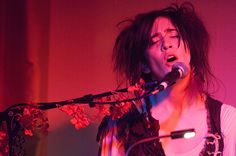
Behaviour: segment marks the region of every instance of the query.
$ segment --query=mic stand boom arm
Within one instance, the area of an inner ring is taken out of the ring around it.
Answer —
[[[148,91],[143,95],[138,97],[121,100],[112,101],[108,101],[104,102],[94,101],[96,99],[113,95],[117,94],[120,92],[128,92],[128,88],[123,88],[125,89],[122,89],[111,91],[106,92],[94,95],[92,94],[88,94],[78,98],[67,100],[55,102],[43,102],[28,104],[30,103],[21,103],[13,105],[9,107],[4,111],[0,113],[0,127],[5,121],[7,126],[8,139],[9,155],[12,156],[20,152],[20,155],[25,155],[24,150],[22,150],[22,146],[23,142],[19,143],[19,140],[22,140],[23,137],[18,133],[24,130],[23,129],[20,124],[18,118],[19,115],[23,113],[25,107],[29,107],[42,110],[46,110],[55,108],[66,105],[73,104],[89,104],[90,107],[94,107],[96,103],[97,104],[111,104],[111,105],[123,102],[128,102],[150,96],[152,94],[153,89]],[[157,88],[155,88],[157,94]]]

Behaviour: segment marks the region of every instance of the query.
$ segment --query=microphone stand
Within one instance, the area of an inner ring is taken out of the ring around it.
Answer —
[[[30,107],[42,110],[46,110],[56,108],[60,106],[62,106],[72,104],[87,104],[91,107],[94,107],[96,103],[97,104],[111,104],[111,105],[123,102],[127,102],[140,99],[147,97],[151,95],[154,89],[156,94],[158,90],[157,86],[156,88],[152,89],[148,89],[150,90],[145,94],[139,97],[138,97],[122,100],[102,102],[95,102],[94,99],[98,99],[100,98],[109,96],[114,95],[120,92],[128,92],[128,88],[119,89],[119,90],[110,91],[94,95],[92,94],[88,94],[81,97],[68,100],[61,101],[55,102],[43,102],[31,104],[23,103],[13,105],[7,108],[4,112],[0,112],[0,126],[5,120],[7,127],[8,136],[9,156],[16,156],[25,155],[25,151],[23,149],[22,145],[24,141],[22,134],[24,130],[22,126],[21,126],[19,122],[19,118],[23,112],[24,108],[26,107]]]
[[[31,104],[25,103],[16,104],[9,107],[4,111],[0,113],[0,126],[4,123],[6,123],[7,129],[8,138],[9,156],[16,156],[14,155],[20,156],[24,156],[25,154],[24,148],[22,146],[25,141],[22,135],[24,130],[24,128],[20,125],[19,120],[20,117],[25,107],[30,107],[42,110],[46,110],[56,108],[60,106],[62,106],[72,104],[87,104],[91,107],[94,107],[96,103],[97,104],[114,104],[122,102],[130,101],[143,98],[143,96],[137,97],[138,98],[127,99],[119,101],[101,102],[96,102],[93,100],[109,96],[114,95],[120,92],[127,92],[129,88],[125,88],[123,89],[122,89],[111,91],[106,92],[94,95],[92,94],[88,94],[78,98],[67,100],[55,102],[43,102]]]

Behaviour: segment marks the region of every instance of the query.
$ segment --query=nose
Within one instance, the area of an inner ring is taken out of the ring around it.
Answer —
[[[169,40],[165,39],[164,39],[162,43],[161,50],[164,51],[165,51],[173,47],[171,42]]]

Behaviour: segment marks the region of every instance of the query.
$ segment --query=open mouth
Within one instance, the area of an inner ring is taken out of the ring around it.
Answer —
[[[167,62],[172,62],[176,60],[177,58],[175,56],[171,55],[167,57]]]

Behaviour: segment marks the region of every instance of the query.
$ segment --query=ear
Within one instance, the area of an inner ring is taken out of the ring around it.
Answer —
[[[141,66],[142,70],[142,72],[145,74],[149,74],[151,71],[147,64],[142,64],[142,68]]]

